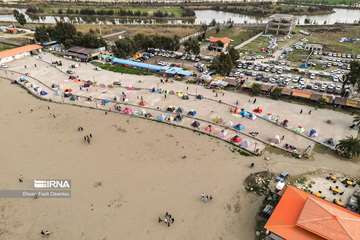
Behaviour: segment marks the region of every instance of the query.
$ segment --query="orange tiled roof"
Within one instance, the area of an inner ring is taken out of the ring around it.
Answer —
[[[229,44],[232,40],[232,39],[225,37],[210,37],[208,40],[209,42],[214,43],[219,42],[219,41],[223,43],[224,44]]]
[[[0,52],[0,58],[8,57],[10,56],[14,56],[21,53],[32,51],[43,48],[42,47],[42,46],[36,44],[32,44],[30,45],[26,45],[21,47],[5,50]]]
[[[271,216],[265,226],[265,228],[287,240],[355,240],[360,239],[360,215],[359,215],[325,200],[316,197],[292,186],[288,186]]]

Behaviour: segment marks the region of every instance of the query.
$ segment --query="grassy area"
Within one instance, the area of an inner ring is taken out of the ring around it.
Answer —
[[[305,62],[306,59],[309,54],[309,52],[304,50],[298,49],[294,49],[294,51],[290,52],[288,56],[288,60],[292,62],[292,63],[299,64]]]
[[[250,54],[251,55],[255,54],[258,55],[266,55],[266,53],[262,52],[261,49],[264,48],[268,47],[269,41],[269,40],[267,37],[261,36],[259,37],[250,43],[246,45],[242,48],[241,47],[240,52],[246,52]]]
[[[233,40],[234,41],[230,44],[234,46],[235,46],[247,40],[252,37],[261,32],[261,29],[248,29],[241,27],[234,27],[230,28],[222,28],[218,34],[215,30],[212,30],[207,33],[207,37],[211,36],[216,37],[227,37]]]
[[[116,32],[125,31],[125,36],[133,36],[140,33],[147,35],[151,35],[156,34],[163,36],[171,37],[176,35],[182,37],[189,35],[198,31],[201,27],[179,26],[169,26],[153,25],[149,26],[135,25],[101,25],[101,31],[102,35],[104,35]],[[75,25],[78,31],[83,32],[87,32],[91,29],[99,32],[99,25],[89,24],[82,24],[80,25]]]
[[[0,51],[1,51],[9,49],[14,48],[14,46],[6,44],[0,43]]]
[[[338,52],[345,53],[360,54],[360,41],[356,41],[351,43],[343,42],[339,42],[339,39],[343,37],[352,38],[359,38],[360,34],[360,26],[355,26],[353,27],[347,27],[328,29],[324,28],[319,30],[309,29],[311,31],[311,35],[305,37],[312,43],[319,43],[324,45],[324,51]]]
[[[102,63],[94,62],[94,66],[95,65],[103,69],[114,72],[127,74],[140,75],[152,75],[152,73],[145,70],[134,68],[130,68],[119,65],[113,65],[108,63],[104,64]]]

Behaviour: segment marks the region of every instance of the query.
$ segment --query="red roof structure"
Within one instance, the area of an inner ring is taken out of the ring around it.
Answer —
[[[29,52],[43,48],[42,47],[42,46],[35,44],[30,44],[32,45],[27,45],[20,47],[15,48],[2,51],[0,51],[0,58],[3,58],[17,55],[25,52]]]
[[[225,37],[210,37],[208,40],[209,42],[214,43],[220,42],[227,46],[228,45],[229,45],[232,40],[232,39]]]
[[[265,226],[266,229],[275,234],[287,240],[360,240],[360,215],[352,212],[342,207],[325,200],[319,198],[303,191],[292,186],[288,186]]]

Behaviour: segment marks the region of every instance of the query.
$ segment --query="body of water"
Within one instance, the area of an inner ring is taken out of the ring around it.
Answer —
[[[235,23],[242,24],[260,24],[265,23],[269,20],[268,17],[264,17],[252,16],[236,13],[232,13],[212,10],[199,10],[195,11],[196,15],[195,23],[200,24],[208,24],[214,19],[218,22],[223,23],[231,20]],[[319,24],[350,23],[355,23],[360,21],[360,10],[348,9],[334,8],[334,13],[323,15],[304,15],[296,16],[299,24],[305,24],[305,19],[309,19],[311,24]]]
[[[262,24],[268,22],[268,17],[256,17],[243,14],[226,12],[211,10],[195,10],[196,18],[195,20],[179,20],[139,19],[112,19],[110,20],[105,18],[83,17],[64,17],[48,16],[36,18],[27,17],[28,22],[33,23],[55,23],[62,20],[63,21],[77,23],[99,23],[97,22],[120,24],[194,24],[209,24],[214,18],[219,23],[224,23],[231,20],[238,24]],[[334,13],[323,15],[306,15],[296,16],[298,24],[305,24],[305,19],[309,19],[311,24],[323,24],[346,23],[355,23],[360,22],[360,10],[348,9],[334,8]],[[16,22],[16,21],[13,15],[0,15],[0,21]],[[24,13],[25,9],[19,10]]]

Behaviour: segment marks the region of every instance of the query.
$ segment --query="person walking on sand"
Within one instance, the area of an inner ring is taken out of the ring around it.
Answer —
[[[301,109],[300,112],[301,115],[303,113],[303,109]]]
[[[256,97],[253,102],[253,104],[255,104],[257,100]]]
[[[313,110],[309,110],[308,114],[311,115],[312,111]]]

